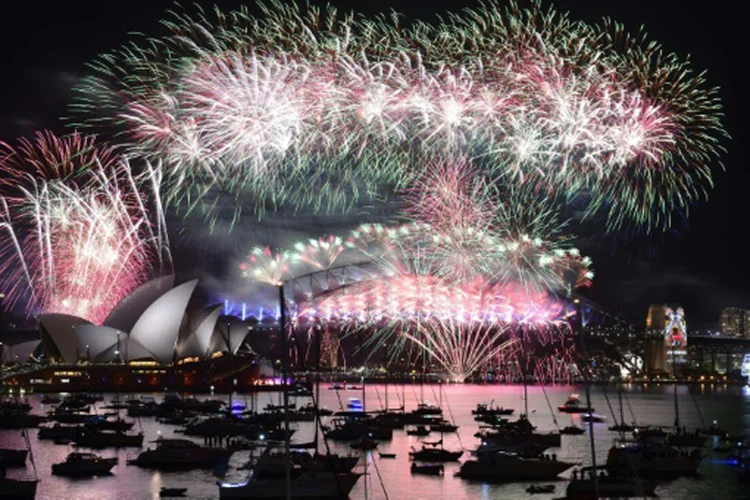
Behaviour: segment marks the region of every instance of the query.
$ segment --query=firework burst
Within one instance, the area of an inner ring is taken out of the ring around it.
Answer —
[[[403,189],[424,177],[425,158],[465,155],[496,182],[530,185],[564,200],[576,199],[585,204],[589,217],[603,215],[612,229],[632,224],[648,228],[668,225],[671,213],[685,210],[711,186],[710,163],[723,151],[718,141],[725,136],[718,94],[685,62],[639,34],[630,36],[615,22],[589,26],[534,3],[527,10],[514,3],[505,8],[492,1],[478,10],[444,16],[438,25],[418,22],[406,27],[384,18],[374,21],[328,9],[271,3],[258,18],[243,10],[191,18],[180,14],[166,24],[170,34],[111,53],[93,64],[97,74],[85,82],[76,110],[95,117],[83,124],[114,124],[125,132],[131,151],[167,161],[179,200],[192,184],[250,194],[256,209],[266,202],[332,208],[372,195],[382,185]]]
[[[82,317],[94,322],[102,322],[115,305],[137,286],[147,279],[154,268],[169,265],[169,251],[164,222],[158,203],[158,171],[149,167],[144,175],[134,177],[128,164],[116,158],[110,149],[97,147],[92,138],[76,135],[62,138],[47,133],[38,135],[35,141],[21,141],[17,149],[4,144],[0,167],[10,181],[3,185],[1,225],[6,235],[0,248],[2,285],[12,305],[25,301],[26,313],[66,313]]]

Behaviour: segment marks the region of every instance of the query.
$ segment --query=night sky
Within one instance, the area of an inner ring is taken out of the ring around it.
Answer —
[[[746,122],[748,85],[747,20],[742,3],[728,0],[695,3],[676,0],[634,0],[624,1],[584,0],[553,1],[558,10],[570,12],[573,18],[593,23],[606,15],[625,24],[632,32],[643,23],[651,38],[682,57],[690,56],[696,70],[706,69],[709,84],[719,86],[726,114],[725,125],[733,140],[725,142],[724,172],[715,164],[716,187],[710,194],[710,201],[692,207],[689,216],[678,222],[673,233],[650,236],[605,238],[598,234],[586,235],[584,251],[593,257],[597,275],[590,295],[605,308],[622,314],[636,324],[644,322],[648,304],[666,302],[683,304],[691,329],[715,328],[721,308],[732,305],[750,308],[750,268],[747,264],[750,238],[750,187],[744,147],[750,140]],[[128,40],[128,32],[161,33],[158,22],[174,4],[166,0],[119,2],[49,2],[17,1],[0,3],[0,45],[3,51],[0,85],[0,141],[13,142],[18,136],[30,136],[35,130],[50,129],[58,133],[69,131],[58,118],[66,115],[74,84],[88,72],[84,64],[100,53],[111,50]],[[222,252],[239,252],[253,244],[247,230],[204,237],[187,223],[175,249],[178,272],[213,275],[216,287],[231,271]],[[353,6],[363,14],[382,12],[394,7],[411,19],[434,19],[435,14],[479,4],[475,1],[371,1],[339,1],[332,2],[344,11]],[[236,6],[241,2],[220,1],[224,11]],[[311,224],[325,226],[327,221],[316,218]],[[197,260],[204,273],[194,267]],[[257,226],[250,233],[258,237]],[[333,230],[340,221],[333,221]]]

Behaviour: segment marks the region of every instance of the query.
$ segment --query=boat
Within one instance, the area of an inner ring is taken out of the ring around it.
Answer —
[[[555,490],[555,485],[549,484],[547,485],[532,485],[527,488],[526,492],[530,494],[544,494],[553,493]]]
[[[594,413],[589,413],[581,416],[581,421],[586,422],[601,423],[606,422],[606,417],[602,415]]]
[[[160,491],[160,497],[184,497],[188,490],[188,488],[174,488],[162,487]]]
[[[427,426],[420,425],[415,428],[410,428],[406,430],[406,434],[412,436],[426,436],[430,434],[431,429],[426,427]]]
[[[16,449],[0,448],[0,466],[11,467],[25,467],[28,450],[26,449]]]
[[[56,423],[52,427],[40,426],[37,435],[38,439],[58,440],[63,439],[72,440],[78,430],[78,427],[61,425]]]
[[[203,447],[187,439],[166,439],[162,438],[154,441],[158,446],[154,449],[150,448],[140,453],[136,459],[128,461],[128,464],[145,468],[164,469],[179,469],[184,470],[188,469],[211,468],[221,461],[227,461],[235,451],[230,449],[211,447]]]
[[[429,464],[419,465],[412,462],[410,470],[412,474],[431,475],[441,476],[444,475],[444,466],[441,464]]]
[[[350,447],[354,449],[365,450],[371,450],[376,448],[378,443],[371,439],[365,438],[361,438],[356,440],[350,444]]]
[[[431,424],[429,428],[431,432],[449,433],[456,432],[458,428],[458,426],[447,421],[443,421],[435,424]]]
[[[658,477],[689,475],[695,474],[703,458],[699,451],[695,449],[691,452],[681,451],[660,443],[635,442],[623,440],[615,440],[615,444],[609,450],[606,462],[608,469],[633,471],[640,476],[647,477]]]
[[[323,472],[306,472],[293,476],[289,484],[290,497],[296,499],[348,499],[351,491],[362,474],[354,473],[337,473],[327,471]],[[251,500],[255,499],[274,500],[287,499],[287,484],[283,476],[279,477],[264,477],[253,472],[245,482],[231,483],[225,482],[219,483],[219,499],[240,499]]]
[[[50,405],[55,404],[59,404],[62,400],[57,396],[46,394],[41,397],[40,402],[42,404],[48,404]]]
[[[635,430],[635,426],[623,423],[620,423],[609,427],[607,428],[611,431],[618,432],[631,432]]]
[[[409,454],[411,459],[425,462],[443,462],[458,461],[463,454],[463,451],[457,451],[453,452],[442,448],[423,446],[421,450],[410,451]]]
[[[5,477],[4,470],[0,469],[0,496],[8,498],[12,498],[18,500],[23,500],[27,499],[32,500],[35,498],[39,479],[17,479]]]
[[[412,414],[417,415],[442,415],[442,410],[440,407],[433,405],[429,403],[419,403],[416,409],[411,412]]]
[[[581,470],[580,477],[578,471],[574,471],[573,476],[566,489],[566,499],[583,500],[597,499],[595,492],[599,492],[599,498],[632,498],[655,497],[656,482],[630,476],[622,477],[609,474],[605,471],[600,472],[596,479],[596,486],[592,475],[593,471],[590,466]]]
[[[565,413],[590,413],[594,412],[594,408],[587,406],[582,406],[579,398],[578,394],[572,394],[565,403],[564,405],[558,407],[558,411]]]
[[[103,458],[92,453],[70,453],[64,462],[58,463],[52,465],[52,473],[56,475],[81,477],[86,476],[104,475],[110,473],[112,468],[118,463],[118,457],[107,458]]]
[[[558,461],[555,454],[551,456],[543,455],[532,458],[523,458],[516,454],[499,452],[486,455],[476,460],[468,460],[462,464],[457,476],[467,479],[491,480],[500,481],[529,480],[549,480],[554,479],[563,472],[573,467],[573,463]]]
[[[92,448],[121,447],[142,447],[144,437],[142,433],[133,435],[120,432],[103,431],[87,429],[84,428],[75,433],[73,438],[73,442],[76,446]]]
[[[379,455],[381,459],[385,458],[390,459],[396,458],[396,454],[394,453],[387,453],[379,452]]]
[[[476,416],[485,415],[504,416],[508,416],[514,413],[514,409],[510,408],[497,407],[493,408],[490,401],[490,404],[484,403],[478,403],[476,409],[472,410],[472,414]]]
[[[574,425],[570,425],[560,429],[560,434],[569,435],[581,435],[585,433],[585,429]]]

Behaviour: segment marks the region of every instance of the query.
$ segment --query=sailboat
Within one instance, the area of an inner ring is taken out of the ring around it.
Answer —
[[[579,477],[579,471],[575,470],[566,490],[566,499],[584,499],[618,497],[622,498],[635,497],[653,496],[656,488],[655,483],[646,482],[637,477],[632,477],[632,470],[624,464],[619,470],[626,472],[621,476],[611,476],[603,471],[598,474],[593,420],[589,420],[589,436],[593,466],[581,469]],[[583,329],[580,302],[579,298],[574,300],[576,312],[575,319],[575,328],[580,334],[582,353],[583,359],[587,359],[585,336]],[[590,382],[584,369],[586,405],[591,408]],[[607,467],[612,467],[608,457]]]
[[[423,442],[422,450],[414,450],[409,452],[410,457],[414,460],[429,462],[442,462],[457,461],[463,454],[463,450],[455,451],[451,451],[444,449],[443,444],[444,440],[443,433],[441,430],[441,435],[439,440],[435,442]],[[442,407],[442,382],[439,387],[439,407]],[[435,426],[431,426],[432,431]]]

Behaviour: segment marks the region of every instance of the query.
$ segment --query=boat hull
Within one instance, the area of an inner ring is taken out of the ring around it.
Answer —
[[[335,475],[328,473],[322,473],[318,474],[310,473],[299,476],[291,482],[291,498],[298,499],[346,499],[361,475],[352,473]],[[255,499],[274,500],[287,498],[285,481],[281,479],[257,479],[251,478],[248,482],[235,485],[219,484],[219,499]]]

